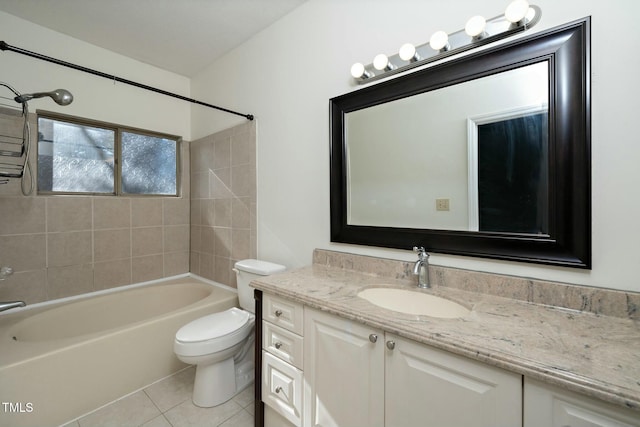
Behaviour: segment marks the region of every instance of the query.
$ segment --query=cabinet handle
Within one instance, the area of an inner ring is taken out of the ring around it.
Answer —
[[[386,345],[389,350],[394,350],[395,346],[395,342],[391,340],[386,342]]]
[[[376,343],[378,338],[377,334],[370,334],[369,337],[369,341],[372,343]]]
[[[275,314],[276,317],[279,317],[284,313],[280,310],[276,310],[274,314]]]
[[[280,349],[281,348],[283,344],[280,342],[276,342],[274,345],[276,349]]]
[[[279,394],[282,390],[282,388],[283,387],[280,386],[276,387],[275,392],[275,393]]]

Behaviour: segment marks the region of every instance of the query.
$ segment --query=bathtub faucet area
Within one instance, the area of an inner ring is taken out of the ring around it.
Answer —
[[[27,304],[23,301],[12,301],[8,302],[0,302],[0,312],[14,308],[23,307],[27,306],[25,305]]]

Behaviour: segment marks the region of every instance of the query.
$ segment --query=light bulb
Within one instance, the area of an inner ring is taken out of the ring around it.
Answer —
[[[351,73],[352,77],[357,79],[360,78],[366,78],[368,73],[367,73],[363,64],[361,63],[354,63],[351,68]]]
[[[484,17],[477,15],[479,16],[474,16],[468,20],[466,24],[465,29],[466,34],[472,37],[477,38],[483,34],[486,27],[486,21]]]
[[[420,58],[418,54],[414,45],[410,43],[405,43],[407,44],[402,45],[399,51],[399,56],[402,60],[414,62],[419,60]]]
[[[505,11],[505,17],[509,22],[513,23],[517,23],[523,20],[526,16],[529,10],[529,4],[527,0],[515,0],[508,5]]]
[[[447,50],[449,49],[448,40],[448,34],[443,31],[437,31],[431,36],[429,44],[430,44],[431,48],[438,51]]]
[[[384,54],[379,54],[377,55],[376,55],[373,61],[373,65],[375,69],[380,70],[390,70],[394,67],[389,63],[388,57]]]

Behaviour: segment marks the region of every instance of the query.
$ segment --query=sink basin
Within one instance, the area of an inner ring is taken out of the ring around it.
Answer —
[[[359,292],[357,296],[366,300],[373,304],[383,308],[407,314],[420,315],[441,318],[458,318],[466,316],[471,312],[465,307],[447,299],[424,293],[402,289],[392,288],[370,288]]]

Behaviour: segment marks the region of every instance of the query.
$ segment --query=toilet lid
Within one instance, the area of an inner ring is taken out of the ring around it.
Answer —
[[[183,342],[197,342],[209,340],[229,334],[236,331],[246,324],[249,318],[249,313],[243,310],[234,307],[223,312],[216,313],[202,317],[191,322],[179,329],[175,336],[177,340]]]

